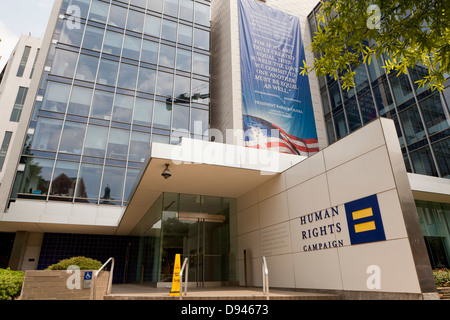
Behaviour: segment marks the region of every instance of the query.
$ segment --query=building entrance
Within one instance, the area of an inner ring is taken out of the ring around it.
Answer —
[[[226,261],[222,261],[228,257],[223,255],[221,246],[214,240],[219,238],[225,219],[225,215],[216,215],[199,213],[179,212],[179,220],[188,225],[188,234],[183,249],[183,260],[188,257],[189,261],[189,279],[196,283],[196,287],[202,287],[208,282],[221,281],[221,274],[215,274],[215,272],[221,272]]]
[[[237,269],[236,203],[235,199],[196,195],[163,193],[148,212],[136,226],[135,234],[139,233],[141,239],[137,266],[138,270],[138,282],[149,282],[164,286],[172,281],[173,271],[176,253],[181,255],[181,264],[187,257],[189,262],[188,280],[191,286],[202,287],[210,283],[219,284],[237,281]]]

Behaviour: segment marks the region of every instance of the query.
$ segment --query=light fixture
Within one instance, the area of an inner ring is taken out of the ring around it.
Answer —
[[[161,175],[166,179],[170,178],[172,174],[171,173],[168,167],[169,167],[169,164],[165,164],[166,168],[163,171]]]

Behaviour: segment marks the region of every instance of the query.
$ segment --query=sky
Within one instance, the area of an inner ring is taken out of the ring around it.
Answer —
[[[2,57],[0,60],[0,71],[2,70],[18,41],[21,34],[28,35],[30,32],[33,37],[43,38],[53,4],[55,0],[0,0],[0,56]]]

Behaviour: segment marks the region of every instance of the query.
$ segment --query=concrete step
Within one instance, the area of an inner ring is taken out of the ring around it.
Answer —
[[[450,287],[438,287],[437,290],[441,301],[442,300],[450,300]]]
[[[261,288],[225,287],[218,287],[216,288],[195,288],[189,289],[187,295],[183,297],[183,300],[265,300],[268,298],[263,295]],[[165,288],[154,288],[136,285],[113,285],[111,294],[104,297],[104,300],[179,300],[179,296],[169,296],[169,290]],[[339,295],[304,292],[284,290],[278,290],[274,289],[269,291],[269,300],[340,300]]]

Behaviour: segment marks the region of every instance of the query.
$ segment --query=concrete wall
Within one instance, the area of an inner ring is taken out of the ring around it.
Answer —
[[[244,280],[243,250],[249,250],[251,257],[251,285],[262,286],[261,257],[265,256],[268,262],[271,287],[318,290],[338,292],[345,298],[423,298],[422,293],[435,292],[431,270],[413,199],[393,122],[382,117],[289,169],[238,199],[237,217],[240,278],[241,286]],[[349,220],[346,215],[353,212],[346,212],[346,204],[375,194],[380,213],[381,223],[376,225],[376,230],[384,229],[385,240],[354,244],[350,231],[356,222]],[[322,214],[322,219],[315,218],[315,213]]]
[[[3,141],[6,131],[13,132],[10,142],[10,147],[7,152],[3,168],[0,168],[0,186],[2,183],[3,177],[7,171],[8,165],[8,160],[10,159],[11,149],[17,136],[16,132],[19,126],[23,121],[15,122],[10,121],[10,117],[14,106],[19,89],[19,87],[29,88],[31,83],[30,76],[38,50],[41,46],[42,40],[40,39],[25,35],[22,35],[19,40],[8,62],[3,80],[0,86],[0,105],[2,110],[0,120],[0,146]],[[22,77],[17,77],[17,72],[26,46],[32,47],[31,48],[24,72]],[[27,94],[27,101],[33,101],[34,97],[32,97]],[[24,138],[19,135],[18,138],[21,142]],[[33,81],[36,77],[36,71],[33,74]],[[23,118],[28,118],[28,115],[23,115]],[[11,162],[15,164],[15,160]]]
[[[59,271],[48,271],[50,270],[36,271],[26,271],[20,299],[23,300],[94,300],[94,283],[91,279],[91,284],[89,288],[84,288],[84,275],[86,271],[80,271],[81,279],[79,283],[79,288],[76,287],[71,289],[67,282],[71,285],[75,285],[76,281],[72,281],[74,273],[70,273],[65,270]],[[106,271],[100,273],[97,280],[95,300],[102,300],[106,292],[110,273]]]

